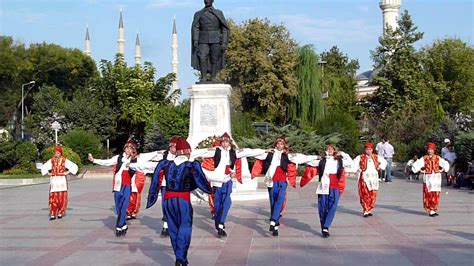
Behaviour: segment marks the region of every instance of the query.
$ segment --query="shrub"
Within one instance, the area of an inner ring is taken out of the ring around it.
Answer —
[[[356,120],[348,113],[343,113],[335,111],[330,113],[323,118],[316,121],[316,131],[318,134],[323,136],[335,133],[340,133],[340,141],[338,144],[339,148],[347,152],[347,153],[356,154],[360,153],[362,150],[362,145],[359,141],[360,134],[357,125]]]
[[[15,157],[17,158],[17,162],[20,163],[34,162],[38,157],[38,150],[35,144],[31,142],[18,142],[15,148]]]
[[[90,153],[96,156],[98,156],[102,154],[101,148],[101,144],[100,140],[98,136],[91,132],[79,129],[75,129],[70,131],[62,137],[62,141],[65,146],[69,147],[79,155],[82,162],[88,162],[87,159],[88,154]]]
[[[20,163],[15,165],[14,167],[7,170],[3,171],[3,174],[12,175],[20,175],[27,174],[36,173],[40,172],[36,169],[35,164],[36,163],[30,162],[22,162]]]
[[[474,131],[470,131],[472,132],[463,132],[457,135],[455,139],[454,146],[455,144],[455,150],[459,158],[463,160],[468,161],[472,160],[474,157]]]
[[[80,168],[81,164],[81,159],[79,155],[70,148],[68,147],[62,146],[63,154],[64,157],[69,160],[73,162],[79,166]],[[53,153],[54,145],[43,150],[41,157],[42,161],[45,162],[52,158],[54,155]]]

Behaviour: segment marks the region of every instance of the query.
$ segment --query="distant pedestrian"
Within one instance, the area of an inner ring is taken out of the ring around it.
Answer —
[[[394,152],[395,154],[394,148],[389,142],[388,138],[384,137],[383,142],[381,149],[382,151],[382,155],[387,162],[387,166],[385,170],[385,180],[387,183],[391,183],[393,178],[392,173],[392,168],[393,158]]]
[[[416,155],[414,155],[413,158],[408,161],[405,166],[404,171],[406,179],[411,180],[413,180],[416,176],[416,180],[420,179],[419,178],[419,174],[413,172],[411,168],[414,162],[418,160],[418,156]]]
[[[446,153],[445,151],[444,157],[441,158],[445,159],[449,164],[449,169],[446,173],[446,178],[447,184],[448,186],[452,184],[455,179],[456,170],[455,163],[457,156],[454,150],[453,144],[449,143],[447,149],[448,147],[448,151]]]

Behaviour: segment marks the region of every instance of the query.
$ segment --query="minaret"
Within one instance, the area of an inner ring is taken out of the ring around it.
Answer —
[[[85,43],[85,47],[84,54],[88,56],[91,56],[91,54],[90,39],[88,27],[87,25],[86,30]]]
[[[175,16],[173,21],[172,40],[172,71],[176,76],[175,82],[174,80],[172,84],[172,89],[171,93],[179,89],[178,82],[178,40]],[[176,100],[175,105],[178,104]]]
[[[387,28],[389,27],[393,30],[395,30],[398,28],[398,24],[399,10],[401,6],[402,2],[402,0],[380,0],[379,5],[383,13],[383,31],[385,35],[385,33]]]
[[[117,53],[121,54],[124,56],[125,47],[124,46],[125,41],[124,36],[124,30],[122,16],[122,11],[121,9],[120,14],[118,30],[118,49]]]
[[[135,47],[135,65],[141,65],[141,47],[138,32],[137,33]]]

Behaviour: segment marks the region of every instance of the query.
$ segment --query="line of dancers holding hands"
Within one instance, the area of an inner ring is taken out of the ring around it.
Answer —
[[[296,189],[298,164],[307,165],[299,181],[302,188],[317,177],[318,183],[316,191],[322,238],[330,237],[329,229],[335,216],[339,200],[345,189],[346,169],[356,173],[358,180],[358,191],[362,208],[362,216],[367,218],[373,215],[379,187],[379,170],[383,170],[387,163],[384,158],[375,154],[373,142],[365,144],[363,153],[353,159],[346,153],[339,151],[331,144],[326,146],[324,155],[306,155],[299,153],[289,153],[289,147],[284,136],[277,138],[271,149],[259,149],[237,148],[229,134],[225,133],[214,143],[213,148],[199,149],[192,149],[186,139],[181,137],[170,138],[168,150],[138,154],[136,144],[130,139],[125,143],[123,153],[106,160],[95,159],[90,153],[87,159],[96,164],[110,166],[114,166],[113,190],[117,217],[115,235],[119,237],[126,235],[128,228],[126,220],[137,218],[140,209],[141,195],[145,182],[145,174],[153,174],[149,190],[146,207],[150,208],[157,202],[160,194],[163,218],[162,237],[169,237],[176,257],[176,265],[188,265],[187,253],[191,242],[193,215],[191,200],[191,192],[198,188],[208,195],[217,238],[227,237],[225,223],[232,204],[231,197],[233,182],[242,182],[242,173],[247,164],[245,157],[252,157],[256,159],[251,171],[252,178],[263,174],[268,190],[270,202],[269,230],[272,236],[278,236],[281,216],[287,200],[287,184]],[[413,164],[413,172],[423,172],[423,204],[430,217],[436,217],[441,187],[441,172],[449,170],[449,163],[435,154],[436,146],[431,143],[427,145],[427,154]],[[63,152],[56,148],[54,157],[43,166],[42,174],[50,173],[52,181],[67,171],[76,172],[78,167],[67,159],[61,160]],[[50,218],[63,218],[66,209],[57,199],[64,199],[64,195],[56,196],[51,195],[62,191],[52,190],[50,185]],[[67,190],[67,182],[64,176],[64,184],[60,190]],[[64,202],[67,207],[67,191]]]

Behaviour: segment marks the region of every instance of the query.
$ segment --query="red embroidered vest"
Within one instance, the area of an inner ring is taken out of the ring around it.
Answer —
[[[424,169],[425,173],[438,173],[440,172],[439,161],[439,156],[437,155],[433,155],[431,158],[427,155],[426,155],[422,158],[424,158]]]
[[[360,161],[359,166],[362,171],[366,171],[368,162],[366,154],[362,154],[361,156],[360,154]],[[380,169],[379,167],[378,156],[374,154],[372,154],[371,157],[375,165],[376,170],[378,171]]]
[[[65,158],[61,156],[62,157],[57,158],[55,157],[51,158],[52,167],[51,174],[54,176],[64,176],[65,171],[66,173],[65,164]]]

